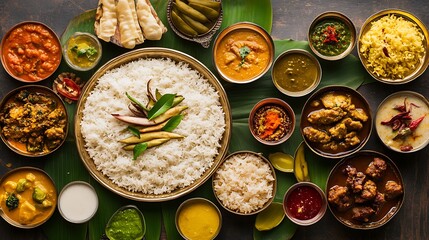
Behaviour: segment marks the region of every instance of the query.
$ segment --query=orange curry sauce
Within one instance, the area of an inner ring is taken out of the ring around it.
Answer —
[[[24,81],[32,82],[41,80],[47,77],[53,73],[59,65],[61,58],[61,47],[58,40],[55,35],[51,30],[41,24],[35,23],[29,23],[20,25],[13,29],[4,41],[2,52],[3,54],[3,60],[10,73],[23,80]]]

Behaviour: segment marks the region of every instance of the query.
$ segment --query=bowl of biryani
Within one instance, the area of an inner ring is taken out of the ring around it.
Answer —
[[[428,39],[429,35],[427,28],[421,20],[412,14],[403,10],[391,9],[387,9],[379,12],[369,17],[364,23],[360,31],[358,38],[357,49],[358,55],[363,65],[369,74],[375,79],[381,82],[391,84],[401,84],[409,82],[420,76],[427,68],[429,64],[429,56],[427,52],[429,47]]]
[[[74,126],[77,147],[82,161],[93,177],[102,185],[116,194],[133,200],[152,202],[166,201],[180,197],[194,190],[210,178],[226,154],[229,145],[231,130],[231,121],[230,106],[223,87],[214,75],[204,65],[194,58],[184,53],[175,50],[163,48],[145,48],[135,50],[121,55],[102,66],[87,83],[78,102]],[[159,116],[149,119],[148,115],[167,105],[172,106],[178,104]],[[180,111],[170,115],[169,121],[160,119],[175,109]],[[151,108],[155,111],[144,113],[143,109],[154,103]],[[134,135],[139,132],[140,139]]]
[[[300,123],[300,130],[308,147],[315,153],[323,157],[337,159],[350,155],[363,148],[370,137],[372,129],[372,119],[371,110],[369,104],[364,97],[355,90],[351,88],[343,86],[329,86],[320,89],[310,96],[303,108]]]
[[[276,176],[274,168],[268,160],[260,154],[250,151],[238,151],[226,157],[213,176],[212,187],[217,200],[223,208],[232,213],[240,215],[253,215],[262,211],[270,205],[274,199],[276,192]]]

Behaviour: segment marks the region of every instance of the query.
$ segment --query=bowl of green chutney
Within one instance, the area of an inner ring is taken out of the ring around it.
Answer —
[[[105,228],[105,233],[107,237],[111,240],[133,240],[142,239],[146,232],[146,225],[144,216],[137,206],[133,205],[127,205],[120,208],[112,215],[107,224]]]

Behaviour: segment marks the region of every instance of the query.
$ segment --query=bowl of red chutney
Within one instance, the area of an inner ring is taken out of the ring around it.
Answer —
[[[309,45],[312,51],[319,57],[325,60],[330,60],[330,61],[342,59],[351,53],[356,43],[356,30],[354,24],[347,16],[340,12],[330,11],[321,14],[315,18],[309,28],[308,37]]]
[[[248,123],[250,131],[256,140],[263,144],[271,146],[274,145],[278,145],[288,140],[294,131],[295,125],[295,115],[293,110],[289,104],[282,100],[277,98],[267,98],[256,103],[249,114]]]
[[[326,197],[323,191],[320,187],[315,184],[311,182],[298,182],[290,187],[285,194],[283,201],[283,206],[285,214],[291,221],[298,225],[302,226],[306,226],[314,224],[320,220],[324,215],[326,211],[327,207],[327,202]]]

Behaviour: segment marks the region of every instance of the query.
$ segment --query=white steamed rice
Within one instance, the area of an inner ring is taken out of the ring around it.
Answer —
[[[178,63],[170,59],[163,59],[150,58],[136,60],[109,71],[99,78],[98,83],[88,96],[84,106],[81,128],[87,152],[99,170],[117,185],[133,192],[141,192],[145,194],[161,194],[168,193],[176,189],[188,186],[201,176],[212,165],[220,147],[220,141],[225,130],[224,112],[220,103],[218,93],[212,85],[196,71],[191,69],[184,63]],[[173,139],[160,146],[148,149],[136,160],[132,160],[132,152],[122,150],[123,144],[117,141],[127,137],[131,134],[124,130],[128,125],[111,116],[112,112],[131,116],[128,106],[130,100],[126,97],[125,92],[145,103],[147,102],[146,84],[151,79],[152,90],[158,88],[161,93],[174,93],[185,96],[185,100],[181,104],[189,107],[181,123],[173,132],[184,135],[183,139]]]

